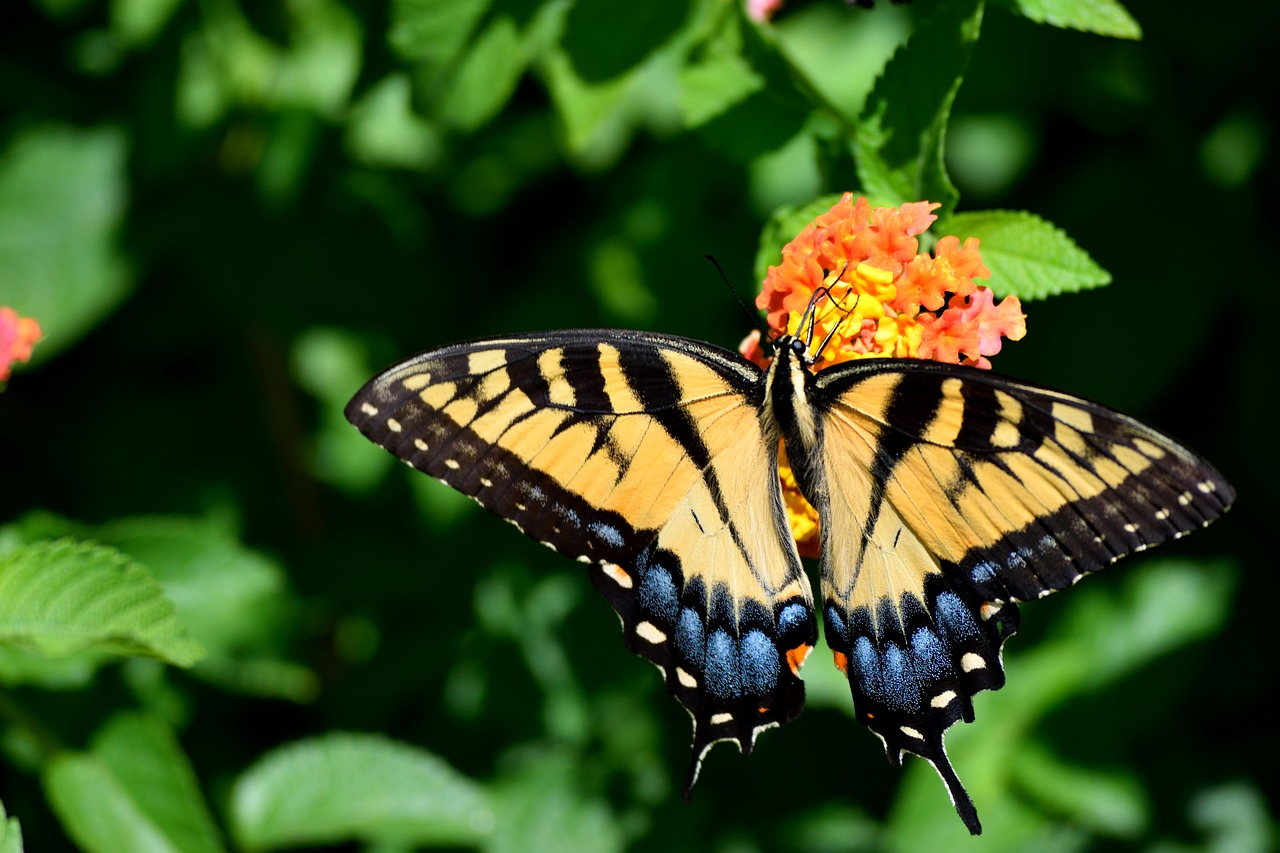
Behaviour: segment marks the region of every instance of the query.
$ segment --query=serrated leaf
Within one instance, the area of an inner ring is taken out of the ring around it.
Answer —
[[[92,539],[119,549],[146,567],[176,607],[177,617],[206,652],[194,673],[227,689],[303,701],[309,700],[316,690],[315,676],[298,665],[271,659],[279,642],[276,636],[292,605],[282,568],[244,545],[219,525],[209,521],[172,516],[145,516],[120,519],[100,526],[80,525],[49,513],[32,512],[7,529],[27,542],[62,537]]]
[[[969,237],[979,237],[981,258],[993,275],[987,283],[997,295],[1015,295],[1024,301],[1104,286],[1111,282],[1111,276],[1059,228],[1030,212],[997,210],[955,214],[932,227],[934,233],[955,235],[963,240]]]
[[[92,529],[94,537],[123,551],[147,567],[164,588],[193,637],[205,647],[210,655],[225,656],[237,649],[260,649],[268,645],[281,608],[285,606],[285,575],[279,565],[243,545],[221,527],[209,521],[171,516],[143,516],[120,519]]]
[[[163,589],[144,568],[112,548],[63,540],[23,546],[0,558],[0,643],[33,649],[47,656],[60,656],[82,651],[110,652],[155,657],[180,666],[189,666],[204,654],[178,619],[173,603],[164,597]]]
[[[376,843],[428,846],[472,846],[493,830],[494,820],[487,794],[479,784],[462,775],[432,753],[374,735],[338,733],[288,744],[263,756],[236,781],[231,798],[231,822],[238,845],[254,851],[357,840]]]
[[[770,266],[778,265],[781,261],[781,253],[784,246],[793,239],[817,216],[830,210],[843,196],[839,192],[816,198],[801,205],[784,205],[774,210],[769,216],[762,229],[753,268],[755,281],[763,282]]]
[[[877,81],[859,120],[853,147],[859,182],[867,194],[896,204],[924,200],[942,203],[942,215],[953,209],[959,195],[946,172],[943,156],[947,121],[981,28],[983,5],[975,0],[935,4],[905,45],[896,52]]]
[[[1140,39],[1142,35],[1140,26],[1122,5],[1114,0],[995,0],[1002,6],[1035,22],[1118,38]]]
[[[72,344],[121,302],[131,286],[131,275],[116,244],[126,205],[126,139],[123,133],[112,128],[80,129],[58,126],[27,128],[0,151],[0,284],[1,302],[38,321],[46,335],[32,357],[37,362]]]
[[[114,853],[121,850],[184,853],[216,853],[224,849],[188,760],[168,728],[151,718],[135,714],[120,714],[100,730],[88,752],[59,754],[48,763],[42,778],[51,804],[71,838],[83,849],[95,853]]]
[[[23,853],[23,842],[21,828],[17,818],[8,818],[3,805],[0,801],[0,853]]]

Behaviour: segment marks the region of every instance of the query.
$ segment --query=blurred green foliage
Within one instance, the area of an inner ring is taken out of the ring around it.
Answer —
[[[1277,670],[1269,642],[1280,585],[1264,550],[1277,468],[1266,390],[1275,386],[1251,311],[1226,299],[1265,243],[1261,205],[1277,190],[1270,39],[1277,11],[1134,0],[928,0],[859,10],[831,0],[788,4],[771,24],[752,23],[736,2],[635,3],[601,0],[18,0],[0,7],[0,303],[39,320],[47,336],[0,397],[0,850],[253,850],[352,845],[375,852],[437,847],[519,850],[909,851],[968,843],[939,783],[923,761],[892,771],[875,741],[853,723],[847,683],[820,655],[805,669],[810,709],[795,725],[764,735],[750,760],[713,750],[692,805],[679,802],[689,724],[650,669],[616,642],[616,622],[576,566],[545,552],[428,478],[410,476],[345,424],[340,407],[377,366],[428,346],[487,333],[614,324],[683,333],[731,347],[750,326],[702,256],[713,253],[739,290],[749,291],[797,228],[845,189],[891,204],[924,198],[944,204],[932,233],[980,236],[995,290],[1026,300],[1030,335],[1000,354],[996,368],[1103,400],[1166,427],[1217,463],[1240,491],[1240,508],[1211,530],[1024,610],[1023,630],[1007,651],[1008,688],[977,698],[977,723],[951,731],[951,756],[982,810],[985,850],[1267,851],[1276,845]]]

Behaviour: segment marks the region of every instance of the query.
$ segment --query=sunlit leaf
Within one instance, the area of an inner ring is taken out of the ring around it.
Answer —
[[[0,853],[23,853],[24,848],[21,829],[17,817],[7,817],[3,804],[0,801]]]
[[[1263,853],[1275,850],[1280,834],[1272,811],[1262,793],[1252,785],[1244,782],[1230,782],[1215,786],[1198,793],[1190,804],[1189,815],[1191,820],[1206,836],[1205,850],[1209,853]]]
[[[526,68],[528,60],[517,24],[508,16],[501,16],[494,19],[474,40],[461,62],[442,100],[439,113],[441,120],[448,125],[463,130],[476,130],[494,117],[509,100]]]
[[[275,660],[276,636],[292,605],[280,566],[244,546],[218,524],[206,520],[158,516],[126,518],[98,526],[80,525],[47,513],[31,513],[7,529],[20,532],[26,542],[61,537],[91,538],[114,547],[141,563],[164,588],[164,593],[176,608],[176,615],[207,654],[196,666],[196,673],[227,688],[303,701],[311,698],[316,688],[314,675],[297,665]]]
[[[991,279],[986,283],[999,295],[1015,294],[1021,299],[1031,300],[1103,286],[1111,283],[1111,276],[1059,228],[1032,213],[1021,211],[983,211],[954,214],[936,224],[932,230],[939,234],[952,234],[962,239],[979,237],[981,258],[991,271]]]
[[[302,845],[329,844],[352,840],[420,846],[472,846],[493,830],[494,819],[485,790],[429,752],[373,735],[338,733],[288,744],[263,756],[237,780],[231,796],[231,823],[239,846],[255,851]]]
[[[46,793],[65,830],[82,849],[96,853],[115,853],[126,850],[159,853],[215,853],[224,849],[189,762],[171,732],[163,724],[142,715],[122,714],[112,719],[95,737],[89,752],[59,754],[50,761],[42,775]]]
[[[0,643],[32,649],[49,656],[62,656],[84,650],[156,657],[179,666],[189,666],[204,654],[178,618],[173,603],[165,598],[163,589],[145,569],[114,549],[65,539],[25,546],[0,557]]]
[[[484,847],[486,853],[520,853],[531,850],[571,850],[577,853],[611,853],[625,849],[625,838],[618,822],[605,800],[586,791],[579,762],[567,753],[535,753],[520,755],[513,760],[514,766],[494,785],[493,796],[496,829]]]
[[[1118,838],[1134,838],[1146,829],[1151,819],[1151,806],[1141,781],[1133,771],[1115,768],[1097,769],[1068,763],[1038,744],[1028,743],[1017,753],[1012,769],[1017,785],[1044,806],[1047,812],[1068,817],[1076,824],[1104,836]]]
[[[895,204],[924,200],[942,203],[941,214],[949,213],[959,196],[947,175],[943,158],[947,122],[981,27],[983,5],[975,0],[934,4],[931,13],[923,17],[907,44],[897,51],[877,81],[860,117],[853,146],[860,184],[869,195]]]
[[[1117,38],[1140,39],[1142,35],[1140,26],[1123,6],[1114,0],[993,0],[998,4],[1033,21],[1058,27],[1074,29]]]
[[[401,57],[415,64],[420,75],[431,78],[456,58],[467,44],[492,0],[393,0],[391,7],[391,27],[388,37],[391,45]]]
[[[740,40],[731,41],[721,37],[703,47],[696,58],[681,71],[680,80],[681,90],[680,107],[685,127],[696,128],[762,89],[766,84],[764,78],[755,71],[742,55]]]
[[[442,142],[439,133],[432,124],[413,111],[409,77],[403,74],[392,74],[371,87],[352,109],[347,125],[346,146],[354,159],[367,165],[425,170],[435,163],[442,154]]]
[[[115,128],[80,129],[51,125],[26,128],[0,150],[0,300],[24,316],[35,317],[46,335],[33,354],[36,362],[66,348],[103,319],[121,302],[131,287],[131,274],[116,244],[126,205],[125,163],[128,137]]]

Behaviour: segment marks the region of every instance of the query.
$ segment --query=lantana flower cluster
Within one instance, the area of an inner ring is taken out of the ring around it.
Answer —
[[[997,303],[990,289],[973,281],[991,277],[980,257],[978,239],[939,238],[933,253],[919,252],[918,236],[935,220],[936,203],[912,202],[897,208],[872,208],[867,199],[847,193],[827,212],[817,217],[782,249],[782,263],[769,269],[756,305],[765,312],[772,335],[793,334],[809,339],[817,369],[856,358],[879,357],[917,358],[990,369],[989,357],[1001,351],[1003,339],[1018,340],[1025,336],[1025,319],[1018,297],[1008,296]],[[793,532],[802,554],[815,557],[818,547],[818,517],[799,492],[782,448],[780,461],[783,489]],[[756,331],[742,342],[741,353],[763,367],[769,363]],[[816,305],[813,331],[798,328],[802,317],[820,288],[829,296]]]
[[[42,336],[42,332],[36,320],[20,316],[10,307],[0,305],[0,382],[7,380],[11,373],[11,366],[15,363],[29,360],[34,346]]]

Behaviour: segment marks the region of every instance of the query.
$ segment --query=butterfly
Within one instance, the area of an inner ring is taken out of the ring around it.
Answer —
[[[848,678],[858,720],[879,736],[893,765],[912,752],[933,764],[970,833],[982,831],[976,809],[945,753],[944,734],[957,720],[974,720],[973,695],[1003,686],[1002,645],[1019,628],[1018,602],[1042,597],[1133,553],[1205,526],[1228,510],[1235,492],[1210,465],[1163,434],[1105,406],[980,369],[910,359],[863,359],[815,370],[808,340],[786,334],[774,341],[775,357],[766,370],[730,351],[691,339],[639,331],[569,330],[482,339],[430,349],[375,376],[353,397],[344,414],[366,436],[415,468],[470,496],[541,543],[584,564],[598,589],[620,615],[627,646],[659,667],[669,691],[689,710],[695,726],[686,797],[712,744],[731,740],[746,754],[761,731],[794,720],[805,704],[800,669],[818,639],[813,595],[788,524],[779,478],[780,439],[801,489],[821,517],[821,586],[824,635],[836,665]]]

